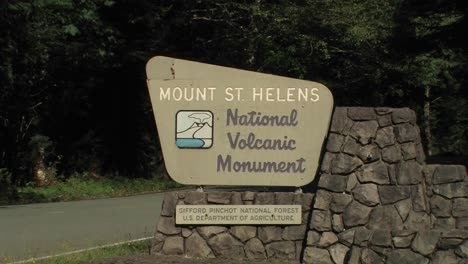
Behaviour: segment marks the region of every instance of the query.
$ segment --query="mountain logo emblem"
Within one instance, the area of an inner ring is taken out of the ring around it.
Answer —
[[[210,148],[213,144],[213,113],[209,111],[205,110],[201,111],[192,111],[182,110],[177,112],[176,117],[176,144],[178,148],[206,149]]]

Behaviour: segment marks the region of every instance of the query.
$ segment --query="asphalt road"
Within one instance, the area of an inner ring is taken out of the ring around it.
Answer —
[[[85,248],[152,236],[160,213],[164,193],[159,193],[136,196],[71,202],[49,203],[12,206],[0,206],[0,263],[13,260],[17,261],[31,258],[57,254]]]

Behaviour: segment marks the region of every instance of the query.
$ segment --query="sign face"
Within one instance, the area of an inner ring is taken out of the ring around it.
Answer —
[[[329,90],[319,83],[205,64],[165,57],[154,57],[147,64],[148,86],[166,167],[169,174],[176,181],[183,184],[208,185],[292,186],[300,187],[311,182],[314,178],[318,167],[322,146],[328,132],[333,106],[333,97]]]
[[[301,205],[176,205],[176,224],[187,225],[272,225],[276,224],[293,225],[300,225],[302,221]]]

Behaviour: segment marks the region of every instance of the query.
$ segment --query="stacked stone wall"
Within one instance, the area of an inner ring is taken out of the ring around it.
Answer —
[[[343,107],[335,110],[320,172],[318,187],[315,198],[303,261],[309,263],[460,263],[467,260],[468,234],[467,220],[468,200],[468,179],[465,166],[445,165],[426,165],[419,129],[416,123],[415,113],[409,109]]]
[[[465,166],[449,165],[426,165],[424,153],[414,111],[407,108],[379,108],[337,107],[334,113],[318,174],[318,185],[314,194],[237,192],[211,193],[194,192],[170,194],[165,198],[153,245],[153,253],[208,258],[214,257],[240,259],[274,259],[299,260],[305,263],[322,264],[361,263],[393,263],[397,264],[436,263],[468,263],[468,178]],[[174,213],[176,204],[302,204],[303,222],[297,226],[175,226]]]
[[[211,258],[248,259],[269,259],[300,260],[312,202],[313,194],[307,193],[237,192],[182,192],[178,193],[168,193],[164,199],[161,215],[153,242],[152,254],[180,255],[195,258]],[[284,204],[288,205],[293,204],[302,206],[302,224],[298,225],[268,226],[242,226],[238,225],[224,226],[175,226],[175,208],[177,204],[204,205],[208,204],[241,205],[249,205],[256,204],[263,205]]]

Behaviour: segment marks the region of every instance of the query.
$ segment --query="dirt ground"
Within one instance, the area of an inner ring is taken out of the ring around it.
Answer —
[[[196,259],[173,256],[151,255],[141,255],[139,256],[135,256],[115,257],[101,260],[97,260],[82,264],[263,264],[267,263],[272,264],[300,264],[300,261],[293,261],[287,260],[281,261],[277,260],[249,261],[243,261],[227,259]]]

